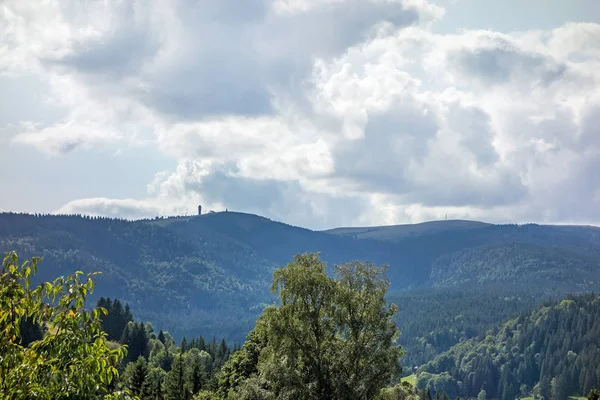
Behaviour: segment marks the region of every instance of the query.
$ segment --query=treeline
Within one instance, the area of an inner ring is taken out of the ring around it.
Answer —
[[[331,275],[318,254],[304,253],[273,273],[272,291],[279,296],[277,304],[266,307],[241,348],[230,348],[224,339],[207,341],[203,337],[185,338],[177,345],[170,333],[160,330],[157,335],[150,323],[135,322],[129,306],[117,299],[99,298],[98,307],[88,309],[85,302],[95,285],[93,273],[84,278],[80,272],[35,286],[30,284],[40,259],[21,264],[14,251],[4,258],[0,275],[0,388],[0,399],[75,399],[242,400],[307,399],[328,400],[357,399],[390,400],[426,400],[465,397],[512,399],[530,394],[539,399],[565,400],[568,396],[589,392],[590,400],[599,400],[599,392],[590,389],[598,386],[600,375],[600,350],[596,342],[600,334],[600,295],[589,295],[569,298],[558,303],[547,303],[532,313],[522,314],[481,336],[456,345],[417,371],[417,389],[400,380],[402,370],[400,364],[405,352],[398,344],[399,331],[394,318],[399,309],[384,298],[389,287],[385,267],[358,261],[337,265]]]
[[[126,346],[127,352],[119,368],[122,372],[119,378],[113,382],[114,388],[127,390],[132,394],[144,399],[188,399],[197,394],[203,389],[207,389],[215,374],[229,358],[232,353],[238,349],[235,345],[232,349],[223,338],[218,342],[214,337],[210,342],[201,336],[189,340],[184,337],[178,346],[168,332],[159,331],[157,335],[151,324],[134,321],[129,304],[123,305],[120,300],[101,297],[96,306],[106,309],[107,313],[101,317],[101,325],[109,340]]]
[[[418,372],[418,388],[447,392],[451,397],[460,396],[474,397],[482,392],[489,397],[507,400],[531,394],[537,398],[564,400],[569,396],[585,394],[595,387],[600,387],[600,348],[597,343],[600,336],[600,295],[583,295],[566,299],[557,303],[548,303],[530,314],[523,314],[489,331],[485,337],[472,339],[457,345],[420,368]]]
[[[5,214],[0,214],[0,248],[12,249],[26,258],[40,255],[45,261],[33,280],[34,284],[51,280],[60,275],[67,275],[79,269],[84,272],[101,271],[101,275],[97,277],[98,288],[102,295],[127,300],[134,306],[138,317],[171,332],[178,337],[204,335],[226,337],[228,341],[242,342],[260,312],[248,308],[254,306],[259,308],[268,298],[268,283],[275,265],[259,257],[247,246],[211,232],[199,234],[183,234],[162,225],[165,221],[131,221],[109,218],[91,218],[75,216]]]
[[[219,343],[214,339],[207,342],[202,336],[188,341],[184,338],[179,346],[168,333],[161,331],[156,335],[148,325],[129,323],[133,330],[143,330],[146,340],[145,351],[136,358],[130,353],[125,357],[121,375],[114,384],[116,388],[126,390],[142,399],[190,399],[203,390],[209,390],[212,386],[214,375],[237,349],[229,347],[223,339]]]
[[[54,218],[58,217],[65,218],[76,218],[86,220],[99,221],[97,220],[108,221],[125,221],[129,222],[137,220],[138,221],[151,221],[162,220],[172,218],[183,218],[193,216],[196,214],[183,215],[161,216],[156,216],[152,218],[129,219],[120,217],[112,217],[93,215],[89,215],[77,213],[66,214],[54,213],[36,213],[14,212],[10,211],[8,212],[0,212],[2,214],[9,217],[14,216],[32,216],[36,218]]]
[[[551,297],[542,289],[529,286],[509,285],[502,282],[478,286],[462,285],[454,287],[426,288],[418,288],[388,295],[387,300],[399,306],[399,313],[396,321],[402,328],[400,343],[407,352],[403,360],[403,365],[407,371],[420,366],[458,343],[484,335],[488,330],[514,316],[530,312]]]
[[[7,399],[153,399],[176,400],[226,399],[267,400],[283,398],[296,399],[337,400],[348,399],[417,400],[420,394],[408,385],[400,385],[402,348],[396,343],[399,333],[393,318],[398,309],[384,300],[390,283],[385,277],[386,268],[367,263],[353,262],[336,266],[334,277],[329,275],[318,254],[297,255],[292,262],[274,272],[272,290],[279,295],[279,303],[265,309],[243,347],[231,349],[224,340],[207,342],[204,338],[183,339],[179,346],[167,332],[155,333],[151,325],[135,321],[127,304],[104,298],[98,300],[102,307],[86,308],[86,300],[95,288],[94,273],[84,278],[80,272],[35,286],[30,284],[40,259],[33,259],[31,263],[21,263],[13,251],[4,258],[0,278],[0,346],[0,397]],[[42,337],[26,344],[20,324],[26,320],[46,328]],[[103,324],[114,339],[122,326],[120,343],[108,340]]]

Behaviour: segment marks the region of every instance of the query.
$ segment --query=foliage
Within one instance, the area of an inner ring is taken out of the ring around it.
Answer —
[[[223,399],[228,397],[230,393],[234,393],[250,378],[258,373],[257,368],[261,352],[267,345],[267,337],[265,324],[268,323],[268,310],[258,318],[255,328],[248,334],[247,339],[241,349],[233,354],[229,360],[216,375],[217,389],[217,397]]]
[[[142,357],[140,357],[134,362],[127,364],[123,377],[124,382],[132,395],[137,396],[143,399],[149,396],[151,391],[148,366],[146,360]]]
[[[123,331],[129,322],[133,321],[133,317],[130,308],[129,304],[126,304],[124,308],[119,299],[114,299],[101,297],[97,303],[97,307],[103,308],[107,310],[107,314],[101,317],[102,324],[102,328],[107,334],[109,340],[117,341],[121,338]]]
[[[163,380],[177,356],[187,353],[190,340],[183,350],[174,344],[185,337],[225,338],[229,343],[242,342],[265,306],[275,299],[267,293],[274,267],[287,262],[291,253],[322,250],[322,259],[331,265],[353,259],[391,265],[386,274],[390,280],[388,301],[399,305],[400,312],[394,319],[404,332],[399,342],[407,352],[401,361],[411,368],[421,366],[455,345],[470,339],[483,340],[488,329],[520,313],[529,313],[543,301],[593,290],[600,281],[598,228],[588,227],[524,225],[491,225],[469,222],[444,221],[416,226],[364,228],[339,232],[317,232],[291,226],[248,214],[227,212],[200,216],[133,221],[106,218],[54,215],[0,214],[0,248],[15,249],[23,256],[43,255],[44,262],[36,276],[32,276],[32,285],[80,270],[86,272],[103,271],[97,278],[97,291],[104,299],[92,293],[87,301],[100,301],[109,314],[99,316],[115,350],[118,342],[129,345],[128,361],[134,362],[141,355],[147,360],[150,376]],[[205,380],[200,391],[205,391],[214,384],[211,379],[232,352],[207,342],[197,348],[208,353],[213,361],[204,363]],[[233,386],[248,379],[255,371],[261,351],[248,351],[235,358],[237,371],[230,376]],[[511,385],[504,395],[537,391],[547,396],[565,386],[549,375],[535,384]],[[21,327],[22,345],[41,339],[47,326],[24,319]],[[148,321],[170,333],[160,340],[144,324],[134,323],[127,303],[134,305],[138,321]],[[435,382],[440,385],[447,383],[460,393],[463,381],[454,377],[439,376]],[[162,384],[150,377],[153,393],[162,390]],[[124,382],[112,381],[111,386],[124,389]],[[253,345],[261,349],[264,344],[258,339]]]
[[[131,353],[137,354],[137,361],[125,357],[124,362],[125,371],[117,386],[139,396],[141,399],[190,398],[208,390],[214,375],[229,358],[232,350],[223,339],[219,343],[214,337],[212,341],[207,341],[202,337],[193,338],[189,342],[185,337],[182,341],[181,346],[177,346],[169,333],[161,330],[157,336],[150,324],[133,321],[126,325],[121,336],[122,342],[130,347]]]
[[[413,386],[407,383],[403,382],[402,384],[386,388],[381,389],[381,391],[376,400],[420,400],[420,394],[418,390]]]
[[[148,344],[149,340],[149,334],[146,330],[146,328],[143,323],[139,322],[130,321],[125,326],[121,334],[120,343],[127,345],[128,349],[127,361],[134,361],[142,356],[147,358],[149,354]]]
[[[123,348],[109,349],[106,335],[101,329],[100,315],[104,310],[97,308],[87,312],[84,307],[86,298],[94,289],[93,275],[87,277],[86,281],[81,281],[81,271],[31,288],[31,278],[37,271],[39,258],[20,264],[16,253],[7,253],[3,261],[0,283],[0,393],[3,399],[27,399],[98,398],[109,393],[109,385],[118,375],[117,366],[125,354]],[[35,324],[44,324],[49,333],[25,346],[22,340],[21,323],[26,319]]]
[[[189,393],[185,384],[185,376],[183,360],[181,356],[177,356],[174,360],[172,368],[167,374],[165,382],[165,400],[177,400],[186,399],[189,397]]]
[[[406,351],[402,365],[411,369],[422,365],[444,351],[461,342],[484,335],[486,331],[514,316],[532,311],[546,300],[563,295],[558,291],[548,295],[539,286],[495,283],[479,285],[461,285],[449,287],[419,288],[388,294],[388,301],[398,305],[400,311],[396,321],[402,328],[402,335],[399,342]]]
[[[489,331],[485,337],[471,339],[455,346],[420,368],[418,375],[418,386],[422,389],[443,390],[449,393],[453,390],[464,396],[475,396],[483,389],[490,398],[513,399],[520,393],[530,391],[541,398],[563,399],[570,395],[587,392],[600,384],[600,351],[596,342],[600,334],[600,295],[583,295],[552,303],[548,303],[529,314],[522,314]],[[442,385],[438,384],[443,376],[449,377]]]
[[[399,379],[400,372],[399,359],[403,352],[395,343],[399,333],[392,318],[397,310],[395,306],[387,306],[384,295],[390,284],[384,277],[385,268],[378,268],[366,263],[354,262],[337,266],[335,279],[328,276],[326,266],[316,254],[295,255],[294,261],[274,273],[272,290],[279,293],[280,305],[266,309],[244,346],[226,365],[218,377],[219,387],[217,391],[221,398],[246,396],[260,398],[327,399],[344,399],[348,398],[367,399],[376,397],[382,388]]]

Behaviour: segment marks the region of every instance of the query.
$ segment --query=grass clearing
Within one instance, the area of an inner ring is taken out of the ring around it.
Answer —
[[[403,382],[407,382],[414,386],[416,386],[416,376],[415,374],[411,374],[411,375],[404,377],[400,380]]]

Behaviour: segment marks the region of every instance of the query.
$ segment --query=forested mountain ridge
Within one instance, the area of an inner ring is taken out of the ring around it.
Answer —
[[[506,285],[502,283],[488,283],[490,284],[464,285],[430,288],[419,288],[388,294],[388,300],[399,306],[400,312],[397,320],[402,332],[400,342],[407,351],[402,361],[409,371],[425,363],[460,342],[474,338],[509,318],[534,309],[545,301],[557,296],[546,293],[545,289],[530,285]]]
[[[491,225],[485,222],[462,220],[446,220],[442,221],[433,221],[414,224],[407,224],[386,226],[364,227],[343,227],[330,229],[323,232],[362,239],[370,239],[390,241],[396,242],[408,237],[424,236],[447,231],[468,230],[480,228]]]
[[[428,388],[434,392],[446,392],[452,396],[476,397],[482,389],[490,397],[506,400],[532,393],[538,398],[566,399],[569,395],[581,395],[600,385],[600,348],[597,341],[600,336],[600,295],[588,294],[545,304],[534,311],[511,319],[481,336],[456,345],[419,369],[417,385],[423,389]]]
[[[592,227],[524,225],[493,225],[469,221],[442,221],[400,228],[403,233],[399,237],[394,227],[374,227],[368,239],[329,232],[318,232],[273,221],[259,216],[234,212],[222,212],[200,216],[131,221],[93,217],[48,215],[42,216],[8,213],[0,214],[0,251],[17,250],[22,257],[43,256],[37,279],[45,280],[77,270],[103,272],[98,279],[97,296],[120,297],[134,308],[138,317],[168,330],[176,337],[201,335],[222,337],[241,343],[264,305],[273,301],[269,289],[273,271],[297,253],[319,251],[330,265],[351,260],[371,261],[390,266],[387,275],[391,282],[389,298],[399,303],[401,326],[408,326],[401,340],[409,352],[407,359],[419,365],[457,342],[472,337],[516,312],[528,311],[543,299],[594,290],[600,281],[600,229]],[[483,316],[485,309],[462,314],[465,322],[448,325],[450,316],[442,318],[434,305],[443,303],[450,292],[453,308],[466,307],[490,292],[496,314]],[[429,313],[428,320],[413,323],[421,311]],[[505,301],[506,297],[517,299],[512,303]],[[372,235],[378,230],[386,231],[381,235]],[[417,230],[419,234],[405,234]]]

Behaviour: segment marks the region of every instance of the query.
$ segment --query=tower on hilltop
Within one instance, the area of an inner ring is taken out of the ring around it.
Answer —
[[[202,207],[201,205],[198,205],[198,215],[201,215]]]

